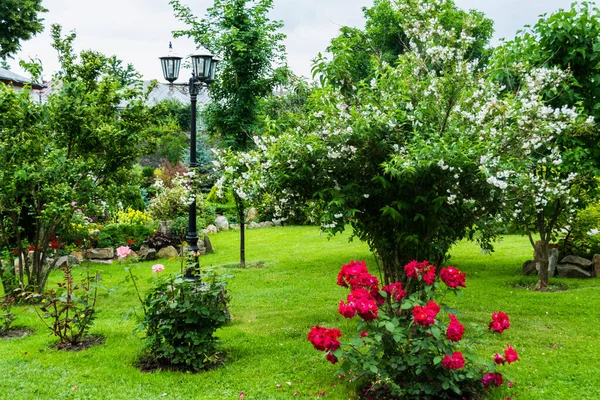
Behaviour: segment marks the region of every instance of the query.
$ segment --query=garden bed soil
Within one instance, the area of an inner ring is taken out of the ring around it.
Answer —
[[[7,340],[27,337],[33,333],[33,330],[28,328],[12,328],[7,331],[8,332],[0,333],[0,339],[3,340]]]
[[[104,336],[98,335],[91,335],[84,338],[76,344],[67,343],[61,344],[57,344],[53,347],[59,350],[70,351],[80,351],[85,350],[95,345],[100,344],[104,344],[105,340]]]

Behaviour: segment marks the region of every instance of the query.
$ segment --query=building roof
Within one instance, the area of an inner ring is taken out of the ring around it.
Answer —
[[[30,79],[19,75],[9,70],[3,69],[5,68],[0,68],[0,82],[7,84],[11,84],[18,87],[22,87],[28,84],[30,84],[32,88],[38,90],[43,88],[46,86],[35,83],[32,83]]]

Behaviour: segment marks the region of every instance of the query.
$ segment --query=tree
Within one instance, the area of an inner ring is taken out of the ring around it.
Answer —
[[[407,48],[394,65],[381,63],[370,81],[357,82],[356,94],[348,93],[335,84],[314,90],[308,101],[308,112],[298,115],[294,125],[280,129],[275,120],[269,135],[257,139],[256,149],[233,161],[232,168],[241,162],[245,163],[245,193],[251,197],[262,191],[281,217],[300,211],[306,212],[325,230],[333,234],[342,231],[350,224],[356,237],[367,242],[378,257],[386,282],[407,281],[402,266],[413,260],[427,260],[439,266],[447,259],[449,247],[464,238],[477,239],[488,251],[507,205],[509,183],[516,185],[518,161],[527,155],[521,144],[529,140],[539,126],[544,127],[544,135],[571,129],[574,123],[569,108],[547,111],[547,104],[537,96],[542,89],[541,85],[531,85],[504,99],[500,88],[478,64],[478,60],[468,58],[482,20],[472,19],[465,13],[462,32],[444,27],[442,17],[451,2],[403,0],[396,5],[407,40]],[[553,75],[545,69],[523,74],[523,79],[538,82],[538,76]],[[524,130],[522,118],[533,121]],[[527,172],[524,164],[518,173]]]
[[[211,102],[203,113],[207,133],[219,138],[224,146],[231,146],[234,150],[246,149],[253,144],[251,138],[257,131],[257,114],[261,98],[271,95],[282,74],[276,71],[276,64],[284,62],[284,46],[280,43],[285,36],[277,31],[282,27],[282,22],[269,20],[268,14],[273,5],[273,0],[215,0],[213,7],[208,9],[206,18],[200,21],[178,0],[170,0],[178,19],[188,24],[191,29],[174,32],[175,36],[185,36],[192,37],[198,45],[206,45],[223,58],[216,81],[210,85]],[[240,223],[240,265],[245,266],[244,223],[244,199],[235,195]]]
[[[330,60],[321,55],[317,59],[318,72],[334,86],[341,88],[344,93],[354,92],[357,83],[363,81],[370,81],[374,76],[377,70],[377,63],[387,63],[393,66],[397,61],[399,56],[408,49],[408,38],[403,25],[404,18],[392,0],[375,0],[371,8],[363,7],[363,11],[365,18],[365,30],[349,27],[342,27],[340,35],[332,40],[331,45],[326,49],[332,55]],[[439,23],[447,30],[454,29],[457,34],[465,29],[467,23],[476,39],[466,52],[465,56],[471,59],[478,59],[481,65],[485,65],[490,51],[486,47],[493,32],[493,22],[482,13],[474,10],[467,12],[456,7],[453,2],[445,2],[439,16]]]
[[[141,79],[142,75],[136,70],[133,64],[129,63],[125,66],[123,65],[123,61],[119,59],[114,55],[108,59],[108,73],[113,76],[118,78],[121,85],[126,86],[133,84],[137,82]]]
[[[56,248],[55,233],[68,222],[76,208],[83,207],[92,202],[103,189],[117,183],[115,179],[122,176],[137,159],[142,151],[147,127],[151,120],[150,110],[144,106],[144,95],[136,88],[124,88],[116,77],[106,73],[108,62],[106,57],[93,51],[84,51],[77,57],[73,50],[74,33],[62,36],[60,27],[55,25],[52,29],[53,47],[58,51],[61,68],[54,78],[55,90],[44,105],[32,102],[29,91],[16,92],[11,88],[3,85],[0,89],[0,111],[4,117],[0,122],[0,180],[2,187],[0,191],[0,243],[10,255],[14,253],[19,261],[16,269],[11,265],[2,265],[1,278],[6,293],[16,289],[41,293],[54,264],[48,262],[49,251]],[[123,102],[128,104],[121,111],[116,107]]]
[[[0,58],[5,58],[18,51],[22,40],[28,40],[36,34],[43,30],[43,19],[39,17],[39,14],[47,11],[42,5],[42,0],[3,0],[0,4]]]
[[[506,92],[514,92],[529,84],[523,77],[523,71],[541,67],[556,68],[566,72],[556,83],[560,89],[550,87],[540,95],[551,105],[557,108],[568,105],[585,116],[590,116],[589,123],[600,118],[600,94],[598,70],[600,66],[600,10],[584,1],[580,4],[573,3],[569,10],[560,10],[550,15],[543,15],[535,26],[520,32],[514,39],[495,49],[491,70],[493,78],[506,85]],[[581,131],[563,130],[558,134],[549,135],[550,147],[537,143],[527,158],[534,182],[523,183],[515,194],[519,199],[515,220],[528,236],[536,252],[547,266],[548,244],[578,210],[586,206],[585,198],[592,197],[597,187],[596,177],[600,172],[600,149],[597,144],[600,139],[600,131],[595,128]],[[539,289],[545,289],[548,284],[547,268],[540,268]],[[560,188],[559,193],[537,194],[542,187]],[[537,247],[532,234],[538,234],[540,242]]]

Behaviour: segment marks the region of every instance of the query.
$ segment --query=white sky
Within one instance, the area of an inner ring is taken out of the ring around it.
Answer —
[[[44,63],[44,79],[49,79],[58,66],[55,53],[50,44],[49,29],[52,23],[62,24],[64,32],[75,30],[77,34],[75,44],[76,50],[93,49],[109,56],[115,55],[126,63],[132,63],[145,79],[163,79],[158,57],[166,55],[172,30],[184,28],[175,18],[167,0],[44,0],[42,5],[50,11],[44,14],[46,30],[28,42],[22,43],[22,50],[9,63],[14,72],[24,74],[16,60],[37,57]],[[320,52],[324,52],[331,39],[337,35],[340,26],[364,27],[362,7],[372,5],[372,0],[275,0],[272,18],[283,20],[285,26],[283,31],[287,36],[286,42],[288,63],[296,74],[310,77],[311,60]],[[454,0],[458,6],[465,9],[478,9],[495,21],[494,45],[501,37],[511,38],[526,24],[535,25],[540,14],[552,12],[561,8],[569,8],[572,0]],[[181,38],[173,41],[174,51],[181,55],[191,54],[195,47],[191,40]],[[213,4],[212,0],[186,0],[197,15],[201,15]],[[179,77],[187,79],[188,73],[183,70]]]

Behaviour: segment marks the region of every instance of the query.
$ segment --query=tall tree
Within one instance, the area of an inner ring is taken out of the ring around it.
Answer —
[[[579,4],[573,3],[570,9],[558,11],[549,15],[542,15],[537,24],[518,33],[514,39],[495,49],[490,71],[495,79],[505,85],[507,93],[513,94],[530,83],[524,80],[523,71],[541,67],[556,68],[566,72],[565,78],[557,83],[561,86],[544,91],[543,98],[554,107],[570,106],[597,123],[595,128],[577,132],[562,130],[560,135],[554,134],[551,140],[560,155],[560,164],[547,164],[553,157],[544,146],[536,147],[537,162],[528,165],[535,181],[521,186],[528,189],[520,191],[518,198],[523,211],[516,215],[517,224],[527,233],[537,254],[547,263],[548,244],[571,215],[586,205],[584,201],[586,193],[593,193],[597,188],[598,181],[595,177],[600,174],[600,131],[597,124],[600,114],[600,10],[590,3],[584,2]],[[549,187],[553,181],[569,182],[560,193],[544,198],[544,204],[540,205],[540,197],[533,188],[542,185]],[[548,284],[547,268],[540,268],[539,289],[545,289]],[[540,237],[536,247],[535,233]],[[579,201],[569,201],[575,196]]]
[[[39,17],[39,14],[47,11],[42,5],[42,0],[2,0],[0,3],[0,58],[5,58],[16,52],[20,49],[20,42],[24,40],[28,40],[43,30],[43,19]]]
[[[229,146],[236,150],[244,150],[253,145],[252,137],[256,134],[258,125],[257,116],[261,98],[271,95],[282,74],[276,72],[278,64],[283,64],[285,57],[285,49],[281,42],[285,36],[278,31],[282,26],[282,21],[271,21],[267,15],[273,6],[273,0],[215,0],[213,7],[207,10],[206,18],[200,21],[196,18],[188,7],[182,4],[180,0],[170,0],[177,18],[188,24],[189,29],[174,32],[175,36],[185,36],[193,38],[198,45],[205,45],[223,58],[216,81],[210,86],[211,102],[203,114],[206,128],[209,134],[219,138],[224,146]],[[244,223],[244,198],[234,190],[240,224],[240,265],[245,266]]]
[[[13,250],[19,261],[17,269],[12,263],[1,265],[0,274],[6,294],[15,288],[41,293],[54,264],[47,262],[52,238],[69,219],[75,210],[92,202],[102,189],[121,182],[124,174],[138,158],[146,141],[146,130],[151,118],[150,110],[144,105],[145,96],[135,88],[124,88],[116,77],[107,73],[107,58],[97,52],[85,51],[78,56],[73,51],[74,32],[63,37],[60,27],[55,25],[52,29],[53,46],[59,54],[60,70],[54,77],[55,89],[44,105],[34,102],[27,90],[16,92],[11,87],[0,85],[0,156],[0,246],[12,256]],[[127,104],[123,109],[117,108],[122,102]]]

